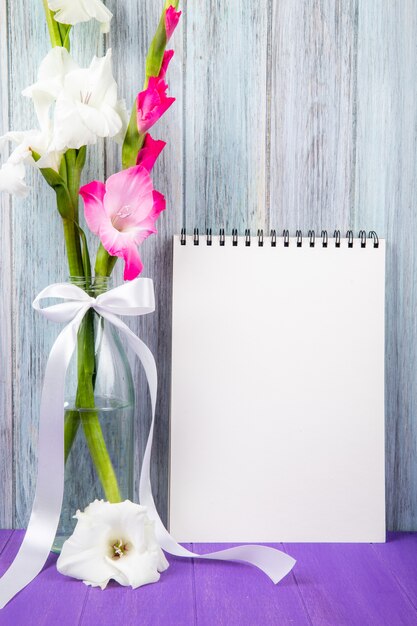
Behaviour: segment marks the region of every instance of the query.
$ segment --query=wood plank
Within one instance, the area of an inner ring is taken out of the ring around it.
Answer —
[[[243,234],[245,228],[257,229],[265,226],[266,162],[266,73],[268,0],[253,3],[249,0],[233,3],[214,0],[210,2],[187,3],[186,32],[187,47],[184,116],[186,121],[185,144],[185,203],[186,209],[185,220],[189,233],[197,226],[203,233],[208,226],[217,231],[224,226],[229,233],[234,226]]]
[[[155,284],[156,310],[152,315],[126,321],[131,327],[148,345],[156,358],[159,380],[156,425],[152,461],[153,490],[158,510],[163,520],[167,518],[170,379],[171,340],[172,247],[172,235],[180,230],[182,223],[183,193],[183,179],[182,140],[183,126],[181,101],[183,68],[183,21],[180,22],[168,46],[176,51],[167,75],[170,94],[178,100],[150,132],[155,139],[163,139],[167,144],[152,173],[155,188],[166,196],[166,210],[157,222],[158,234],[149,238],[141,247],[141,254],[144,265],[143,275],[152,278]],[[129,109],[143,84],[146,52],[158,22],[163,3],[150,0],[143,1],[139,12],[135,3],[121,3],[114,0],[107,4],[115,15],[108,43],[113,46],[115,73],[118,77],[121,91],[124,95]],[[135,493],[138,488],[139,469],[143,455],[150,423],[150,406],[146,381],[141,366],[134,360],[134,377],[136,388],[138,418],[135,436],[136,450]],[[120,152],[108,142],[106,166],[108,176],[120,169]],[[118,262],[113,283],[118,284],[122,282],[123,262]]]
[[[271,60],[270,65],[271,78],[270,179],[270,225],[280,233],[284,227],[294,232],[298,227],[307,232],[310,227],[320,232],[323,227],[332,233],[336,227],[344,231],[349,227],[354,188],[354,127],[356,0],[337,2],[330,0],[306,0],[300,3],[289,0],[272,0]]]
[[[98,623],[102,626],[113,626],[116,618],[118,624],[139,624],[143,626],[182,626],[196,624],[195,616],[192,561],[188,559],[181,559],[166,555],[171,566],[162,574],[159,583],[144,586],[134,590],[111,583],[104,592],[97,588],[91,589],[80,624],[85,626]]]
[[[416,557],[417,551],[417,537],[416,533],[388,533],[387,544],[374,544],[373,549],[384,565],[387,570],[391,573],[416,610],[417,610],[417,588],[416,584],[417,576],[417,561]]]
[[[313,625],[328,626],[362,626],[366,624],[399,624],[410,625],[417,622],[417,612],[391,573],[381,566],[381,561],[370,544],[284,544],[285,550],[297,560],[297,564],[293,571],[308,614]],[[381,551],[386,547],[382,544]]]
[[[0,612],[0,626],[8,626],[12,624],[36,624],[36,626],[52,626],[59,622],[63,626],[71,626],[79,622],[88,593],[88,589],[82,582],[62,576],[57,573],[55,565],[57,559],[56,555],[50,554],[44,568],[37,578],[10,601]],[[19,548],[24,535],[24,531],[15,531],[1,555],[0,562],[0,576],[7,569],[13,560]]]
[[[416,94],[417,56],[415,46],[417,34],[417,4],[409,0],[401,3],[386,3],[375,0],[359,0],[357,116],[355,228],[376,229],[387,241],[386,376],[387,528],[407,530],[417,529],[417,477],[416,454],[417,424],[415,408],[417,400],[417,382],[415,374],[415,365],[417,358],[417,340],[415,319],[417,284],[417,213],[417,193],[415,160],[417,140],[414,130],[417,126],[417,101]]]
[[[0,527],[12,527],[13,523],[13,417],[12,413],[13,347],[12,310],[11,291],[13,279],[12,257],[11,246],[12,238],[11,215],[10,211],[11,205],[9,195],[1,193],[0,198],[0,231],[2,235],[2,248],[0,258],[0,352],[2,356],[2,364],[0,370],[0,413],[1,417],[0,428]],[[6,0],[0,0],[0,136],[8,131],[9,117],[8,84],[8,25]],[[6,147],[0,150],[0,163],[4,162],[9,154]]]
[[[276,586],[270,579],[255,567],[239,563],[230,563],[218,561],[206,561],[195,559],[194,568],[196,612],[196,622],[199,626],[226,625],[234,625],[251,626],[255,624],[263,624],[267,626],[276,624],[285,625],[296,624],[300,626],[311,624],[292,572]],[[191,550],[201,553],[224,549],[230,544],[194,544]],[[277,548],[283,550],[282,544],[273,544]]]

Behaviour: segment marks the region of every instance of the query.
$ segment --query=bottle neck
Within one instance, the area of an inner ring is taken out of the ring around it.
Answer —
[[[111,286],[111,278],[106,276],[97,276],[87,279],[83,276],[69,276],[68,281],[73,284],[87,292],[90,296],[95,297],[109,290]]]

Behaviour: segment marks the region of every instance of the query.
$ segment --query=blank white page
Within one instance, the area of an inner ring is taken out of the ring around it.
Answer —
[[[267,237],[262,248],[254,236],[247,248],[243,236],[234,247],[229,236],[222,247],[216,237],[210,247],[202,237],[198,246],[188,235],[184,246],[177,235],[174,241],[172,392],[170,444],[170,531],[179,542],[385,541],[384,434],[384,298],[385,242],[380,240],[378,249],[369,238],[364,249],[357,238],[350,249],[345,238],[337,249],[332,238],[324,249],[319,238],[311,248],[306,238],[299,248],[291,237],[287,248],[279,237],[275,248]]]

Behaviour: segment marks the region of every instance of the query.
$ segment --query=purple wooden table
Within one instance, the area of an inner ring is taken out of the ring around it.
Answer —
[[[56,557],[52,554],[40,576],[0,611],[0,625],[29,626],[47,625],[56,626],[92,625],[189,626],[247,625],[254,626],[316,625],[341,626],[417,626],[417,533],[390,533],[386,544],[288,544],[276,546],[294,556],[298,561],[292,573],[276,586],[258,570],[245,565],[169,558],[171,566],[162,576],[159,583],[133,590],[112,584],[104,591],[86,587],[83,583],[59,575],[55,567]],[[22,531],[0,531],[0,574],[10,564],[22,540]],[[196,551],[206,552],[216,546],[198,544],[191,547]]]

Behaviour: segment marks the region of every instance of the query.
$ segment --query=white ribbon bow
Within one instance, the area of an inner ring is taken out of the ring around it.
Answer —
[[[92,308],[125,334],[131,347],[139,358],[144,368],[150,392],[152,409],[152,421],[143,460],[139,489],[139,502],[147,507],[149,517],[155,521],[155,532],[160,545],[165,552],[181,557],[241,561],[254,565],[262,570],[277,584],[294,566],[295,560],[283,552],[262,545],[244,545],[202,555],[191,552],[176,542],[164,526],[157,511],[152,494],[150,476],[150,463],[154,428],[157,391],[157,372],[155,360],[149,349],[116,315],[144,315],[155,310],[153,283],[149,278],[138,278],[106,292],[94,298],[75,285],[63,283],[53,284],[44,289],[33,302],[33,307],[49,320],[67,324],[55,340],[47,362],[41,399],[38,448],[38,469],[36,490],[32,511],[26,533],[18,554],[9,568],[0,580],[0,608],[4,607],[10,599],[34,579],[44,566],[54,541],[60,517],[64,487],[64,395],[66,372],[76,345],[78,329],[87,311]],[[40,302],[46,298],[63,298],[65,302],[41,309]]]

